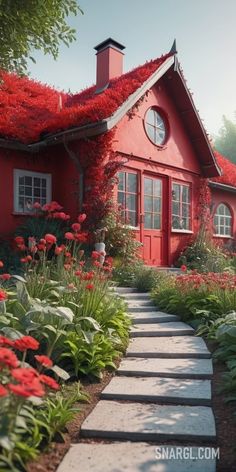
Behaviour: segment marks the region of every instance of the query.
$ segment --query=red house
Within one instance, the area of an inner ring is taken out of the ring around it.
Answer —
[[[143,244],[143,257],[148,264],[165,266],[172,265],[181,249],[199,227],[199,198],[202,182],[207,182],[211,190],[211,210],[214,218],[215,238],[228,241],[235,237],[236,229],[236,166],[213,150],[198,114],[180,68],[174,44],[170,52],[123,75],[123,56],[124,46],[110,38],[95,48],[97,52],[97,76],[95,85],[75,95],[65,94],[26,78],[21,78],[13,74],[1,72],[0,99],[1,112],[0,121],[0,236],[8,237],[25,216],[31,213],[34,202],[44,204],[52,200],[58,200],[71,215],[75,216],[84,204],[91,222],[96,226],[106,213],[109,200],[111,196],[124,206],[127,223],[133,227],[137,237]],[[115,174],[120,180],[113,190]]]

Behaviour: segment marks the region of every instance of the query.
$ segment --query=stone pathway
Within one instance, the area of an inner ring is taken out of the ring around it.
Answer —
[[[79,443],[72,446],[56,472],[209,472],[216,472],[216,464],[214,459],[197,458],[203,447],[213,447],[216,436],[214,415],[211,406],[211,377],[213,372],[210,352],[201,338],[193,336],[193,329],[174,315],[169,315],[156,310],[148,295],[138,293],[133,289],[117,288],[117,293],[125,298],[133,324],[130,334],[131,338],[125,358],[121,362],[116,374],[102,392],[101,399],[82,424],[81,433],[82,438],[88,438],[88,442]],[[160,455],[164,451],[169,458]],[[190,444],[195,446],[189,451]]]

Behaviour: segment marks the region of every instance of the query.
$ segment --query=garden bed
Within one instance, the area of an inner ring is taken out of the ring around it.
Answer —
[[[79,439],[79,433],[82,423],[96,405],[99,400],[101,392],[110,381],[114,373],[106,371],[101,381],[95,381],[91,383],[87,380],[81,382],[82,391],[89,396],[89,402],[78,403],[78,408],[81,410],[67,426],[67,431],[64,436],[64,442],[54,442],[49,446],[48,450],[40,455],[37,460],[28,464],[27,471],[30,472],[55,472],[57,469],[64,456],[70,447],[71,443],[76,443]]]

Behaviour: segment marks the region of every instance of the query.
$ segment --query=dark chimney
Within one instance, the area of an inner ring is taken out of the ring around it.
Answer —
[[[96,81],[97,91],[102,89],[109,85],[110,80],[114,78],[122,75],[123,71],[123,57],[124,53],[122,52],[126,47],[111,38],[108,39],[99,44],[94,48],[97,52],[97,64]]]

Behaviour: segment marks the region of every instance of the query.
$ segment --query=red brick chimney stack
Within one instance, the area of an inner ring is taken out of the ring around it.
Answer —
[[[124,53],[122,52],[126,47],[111,38],[108,39],[99,44],[94,48],[97,52],[97,64],[96,81],[97,91],[101,90],[109,84],[110,80],[123,74],[123,59]]]

